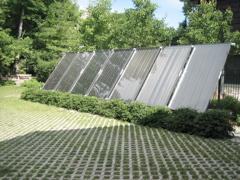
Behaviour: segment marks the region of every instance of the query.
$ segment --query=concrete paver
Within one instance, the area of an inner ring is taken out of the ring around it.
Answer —
[[[0,168],[5,167],[9,172],[1,176],[0,179],[47,179],[49,180],[60,179],[153,179],[240,179],[240,172],[239,153],[240,143],[236,143],[229,140],[218,140],[206,139],[178,133],[174,133],[161,129],[157,129],[139,126],[124,122],[92,115],[69,111],[62,109],[52,111],[35,113],[21,113],[10,115],[16,119],[10,125],[7,118],[1,120],[1,127],[2,133],[0,137]]]

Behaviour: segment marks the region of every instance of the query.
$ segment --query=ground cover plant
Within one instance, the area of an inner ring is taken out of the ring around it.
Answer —
[[[35,79],[30,79],[32,80],[26,81],[25,82],[20,84],[21,87],[34,88],[39,89],[43,87],[44,83],[42,82],[40,82]]]
[[[151,107],[139,102],[132,102],[128,103],[120,100],[105,100],[95,97],[71,94],[69,93],[63,93],[58,91],[54,91],[34,89],[28,89],[27,91],[23,92],[21,97],[22,99],[45,104],[75,110],[82,112],[92,113],[95,114],[110,118],[113,118],[141,125],[157,128],[161,127],[162,128],[177,132],[193,134],[209,138],[226,138],[231,137],[233,130],[234,132],[233,125],[227,121],[232,118],[232,114],[226,110],[210,110],[203,113],[199,113],[195,110],[188,108],[184,108],[178,109],[172,112],[171,110],[165,107],[159,106],[155,107]],[[208,127],[204,128],[201,127]]]
[[[96,115],[89,114],[47,105],[25,101],[19,98],[21,93],[26,89],[22,87],[0,87],[0,179],[114,179],[240,179],[240,162],[238,157],[240,153],[240,144],[229,139],[220,140],[218,139],[209,139],[191,135],[173,132],[159,128],[151,128],[147,126],[136,125],[125,121],[121,121]]]
[[[13,86],[17,84],[13,81],[9,80],[4,80],[0,79],[0,86]]]

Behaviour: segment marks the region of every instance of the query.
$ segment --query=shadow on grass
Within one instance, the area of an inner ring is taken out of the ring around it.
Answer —
[[[180,179],[199,179],[200,172],[202,179],[206,179],[210,176],[214,179],[226,179],[226,173],[229,179],[234,179],[239,178],[240,171],[236,167],[239,163],[232,155],[240,147],[232,143],[231,149],[228,144],[221,143],[223,150],[228,149],[228,153],[221,154],[217,146],[212,145],[215,149],[206,146],[206,139],[197,138],[192,144],[194,137],[186,136],[186,140],[184,140],[185,136],[181,135],[182,139],[179,141],[178,135],[162,130],[155,133],[152,131],[148,131],[143,127],[128,124],[116,126],[87,128],[83,129],[75,129],[52,131],[38,131],[30,133],[0,142],[0,179],[79,179]],[[219,163],[215,164],[214,161],[218,162],[221,161],[221,166]],[[211,140],[216,145],[217,141]],[[219,154],[214,154],[215,150]],[[222,168],[225,169],[223,174]],[[203,175],[202,171],[206,172]],[[202,168],[199,168],[200,164]]]
[[[130,140],[128,134],[133,127],[133,125],[127,125],[130,131],[123,132],[124,125],[119,126],[101,127],[92,128],[51,131],[38,131],[21,136],[8,140],[0,142],[0,177],[10,178],[30,178],[28,177],[52,179],[53,178],[61,178],[74,179],[81,178],[85,179],[93,176],[96,180],[100,175],[104,176],[110,173],[114,169],[119,175],[121,161],[123,154],[121,155],[122,147],[127,147],[126,152],[128,153],[129,149],[134,148],[129,142],[134,140],[134,136],[131,136]],[[137,166],[137,158],[136,161]]]

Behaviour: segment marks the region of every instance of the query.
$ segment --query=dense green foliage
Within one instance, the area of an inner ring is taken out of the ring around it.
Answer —
[[[202,44],[215,43],[232,42],[236,43],[234,53],[239,55],[240,51],[240,32],[238,31],[232,32],[231,22],[233,18],[233,14],[230,8],[227,9],[223,12],[216,9],[217,5],[216,0],[201,0],[201,3],[197,6],[185,0],[181,0],[185,4],[183,8],[187,18],[187,23],[185,29],[183,26],[178,29],[178,32],[181,37],[178,43],[183,45],[188,44]]]
[[[231,120],[231,115],[229,111],[223,110],[209,110],[204,113],[201,114],[195,119],[194,124],[194,134],[208,138],[210,137],[213,138],[222,138],[227,137],[229,136],[229,132],[231,132],[233,131],[233,127],[232,126],[228,121],[230,118]]]
[[[56,60],[48,61],[39,60],[35,68],[36,77],[38,81],[45,82],[46,82],[46,81],[56,66],[58,62]]]
[[[194,120],[196,119],[199,114],[196,110],[189,108],[181,108],[176,110],[175,110],[168,119],[168,123],[166,124],[166,128],[173,131],[184,133],[194,134],[195,133],[194,130],[195,124]]]
[[[21,94],[21,99],[27,100],[69,109],[78,110],[76,111],[91,113],[99,115],[110,118],[113,118],[133,123],[156,128],[163,128],[168,129],[172,131],[193,134],[205,137],[212,138],[221,138],[230,137],[229,133],[233,131],[232,124],[228,122],[232,115],[228,111],[224,110],[210,110],[203,113],[199,113],[195,110],[187,108],[183,108],[173,111],[165,107],[160,106],[156,107],[150,107],[139,102],[133,102],[129,103],[118,100],[105,100],[95,97],[71,94],[69,93],[64,93],[57,91],[53,91],[34,89],[29,89]]]
[[[234,120],[237,119],[237,115],[240,115],[240,104],[236,98],[231,96],[227,96],[224,98],[219,100],[213,99],[210,104],[209,108],[212,109],[228,110],[229,111],[232,113],[233,117],[232,117]]]
[[[40,82],[39,83],[36,79],[32,79],[28,81],[24,81],[26,82],[20,84],[21,87],[34,88],[39,89],[43,87],[44,83]]]
[[[9,80],[4,80],[0,79],[0,86],[12,86],[17,84],[13,81]]]
[[[27,0],[23,1],[15,0],[0,0],[0,7],[0,75],[7,75],[19,73],[27,73],[36,75],[38,80],[45,82],[50,73],[64,52],[87,51],[105,49],[114,49],[138,47],[148,47],[155,46],[170,45],[173,37],[180,36],[179,44],[199,44],[225,42],[236,42],[235,54],[239,54],[240,32],[231,32],[232,11],[228,8],[224,13],[216,9],[216,2],[213,0],[210,1],[202,0],[200,5],[191,4],[186,0],[179,0],[184,2],[184,12],[186,16],[186,21],[180,25],[177,31],[169,27],[165,24],[164,19],[157,19],[154,14],[158,6],[149,0],[133,0],[134,8],[130,9],[125,9],[125,13],[111,12],[112,0],[96,0],[92,1],[86,10],[79,10],[79,6],[71,0]]]
[[[27,0],[23,1],[13,0],[2,0],[0,3],[0,69],[0,75],[8,75],[18,73],[29,73],[37,76],[38,80],[45,82],[51,70],[56,63],[61,57],[63,53],[70,52],[109,49],[115,48],[116,49],[122,48],[150,46],[169,45],[175,30],[167,27],[163,20],[155,19],[154,12],[157,6],[148,0],[133,0],[136,9],[128,9],[123,13],[111,12],[111,0],[100,0],[92,1],[86,11],[79,10],[79,6],[71,0]],[[164,41],[164,43],[158,43]]]

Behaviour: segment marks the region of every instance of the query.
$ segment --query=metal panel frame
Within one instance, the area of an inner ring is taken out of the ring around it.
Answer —
[[[73,83],[68,92],[71,92],[80,78],[83,73],[91,61],[94,55],[95,55],[95,51],[92,51],[92,54],[90,58],[89,59],[89,60],[84,69],[81,70]]]
[[[73,84],[76,80],[76,76],[78,77],[79,73],[83,72],[90,61],[92,57],[93,52],[84,51],[86,52],[81,52],[77,54],[77,55],[73,60],[71,64],[69,64],[69,67],[59,81],[55,89],[64,92],[68,92],[71,88]],[[64,87],[62,87],[62,82],[64,85],[65,81],[70,81],[71,83],[67,90],[64,90],[66,86]],[[75,78],[72,78],[71,80],[67,77],[69,77],[72,72],[74,72],[75,69],[75,71],[74,75],[76,75]],[[78,71],[77,73],[76,71],[76,67]],[[84,58],[83,56],[88,56]],[[67,80],[64,78],[68,78],[68,79]],[[87,54],[89,55],[86,55]],[[84,63],[86,64],[83,64]]]
[[[177,87],[170,102],[168,107],[171,109],[175,109],[183,107],[190,107],[199,111],[200,112],[204,112],[207,108],[210,100],[213,94],[216,87],[219,76],[219,74],[222,70],[224,66],[228,54],[230,50],[231,44],[229,43],[222,44],[217,44],[195,45],[194,49],[187,65]]]
[[[175,46],[163,47],[152,68],[143,86],[136,99],[136,100],[144,103],[148,105],[158,106],[159,105],[165,106],[169,103],[168,102],[177,83],[180,73],[182,70],[188,58],[191,51],[192,47],[188,45],[189,46]]]
[[[147,77],[147,76],[161,49],[160,47],[151,47],[147,48],[136,48],[136,53],[135,51],[134,55],[125,70],[112,92],[110,96],[110,99],[121,99],[125,101],[131,101],[135,100],[139,92]],[[156,53],[154,54],[150,54],[150,57],[149,55],[149,51],[151,50]],[[139,67],[133,68],[136,66],[136,62]],[[141,65],[141,60],[144,60],[142,64]],[[125,85],[121,84],[125,82]],[[119,93],[120,95],[117,94]]]
[[[119,79],[121,75],[121,74],[126,67],[127,65],[134,53],[134,49],[116,49],[118,50],[113,50],[113,52],[109,58],[108,62],[106,64],[103,69],[101,74],[99,75],[97,79],[94,83],[91,89],[85,94],[87,95],[100,97],[98,98],[108,98],[112,91]],[[99,88],[103,85],[98,85],[99,80],[100,82],[103,81],[101,78],[104,74],[105,76],[107,72],[111,74],[107,74],[108,82],[112,82],[112,84],[107,84],[107,85],[109,89],[106,93],[108,94],[103,95],[102,92],[99,92],[96,96],[95,90],[98,86]],[[113,56],[118,53],[122,53],[119,55],[123,56],[124,51],[129,51],[129,56],[128,54],[123,60],[118,58],[116,59],[112,59],[117,57]],[[119,70],[112,68],[114,67],[121,68]],[[121,64],[117,64],[115,61],[117,60],[119,63],[119,60]],[[109,64],[110,68],[111,66],[111,70],[107,69]],[[112,71],[116,71],[114,73],[117,73],[114,76]]]
[[[75,56],[72,60],[68,66],[66,70],[61,77],[55,87],[54,90],[58,90],[57,89],[59,85],[62,81],[65,76],[66,76],[68,72],[71,67],[71,66],[77,58],[79,53],[77,52]]]
[[[62,77],[69,67],[69,66],[66,68],[64,72],[62,72],[61,76],[58,80],[54,86],[55,87],[49,88],[51,89],[46,89],[46,85],[47,87],[48,83],[52,83],[52,79],[51,79],[60,67],[61,64],[64,63],[65,60],[66,62],[65,57],[67,60],[67,55],[70,54],[75,54],[74,58],[69,62],[71,63],[75,60],[73,59],[78,55],[75,53],[67,53],[65,54],[64,54],[62,58],[55,68],[54,69],[53,71],[45,83],[45,84],[42,89],[51,90],[55,90],[57,85],[59,82],[59,81]]]
[[[92,57],[91,60],[88,64],[83,72],[76,82],[75,84],[71,89],[71,93],[77,94],[81,94],[86,95],[86,94],[89,90],[89,87],[90,89],[93,83],[97,78],[101,72],[102,69],[105,65],[109,59],[110,55],[111,57],[112,51],[110,50],[97,50]],[[79,93],[74,92],[75,88],[77,88],[78,84],[78,82],[84,82],[80,80],[82,79],[80,78],[88,77],[84,74],[87,73],[88,73],[89,70],[96,72],[96,74],[91,82],[88,87],[86,87],[87,89],[82,92],[77,92]],[[90,64],[95,62],[92,62],[98,60],[93,58],[99,57],[97,56],[99,52],[101,56],[103,53],[103,52],[107,52],[108,54],[106,55],[106,59],[103,59],[103,63],[100,67],[99,70],[92,69],[88,69],[93,67],[89,67],[92,65]],[[101,53],[102,51],[102,54]]]

